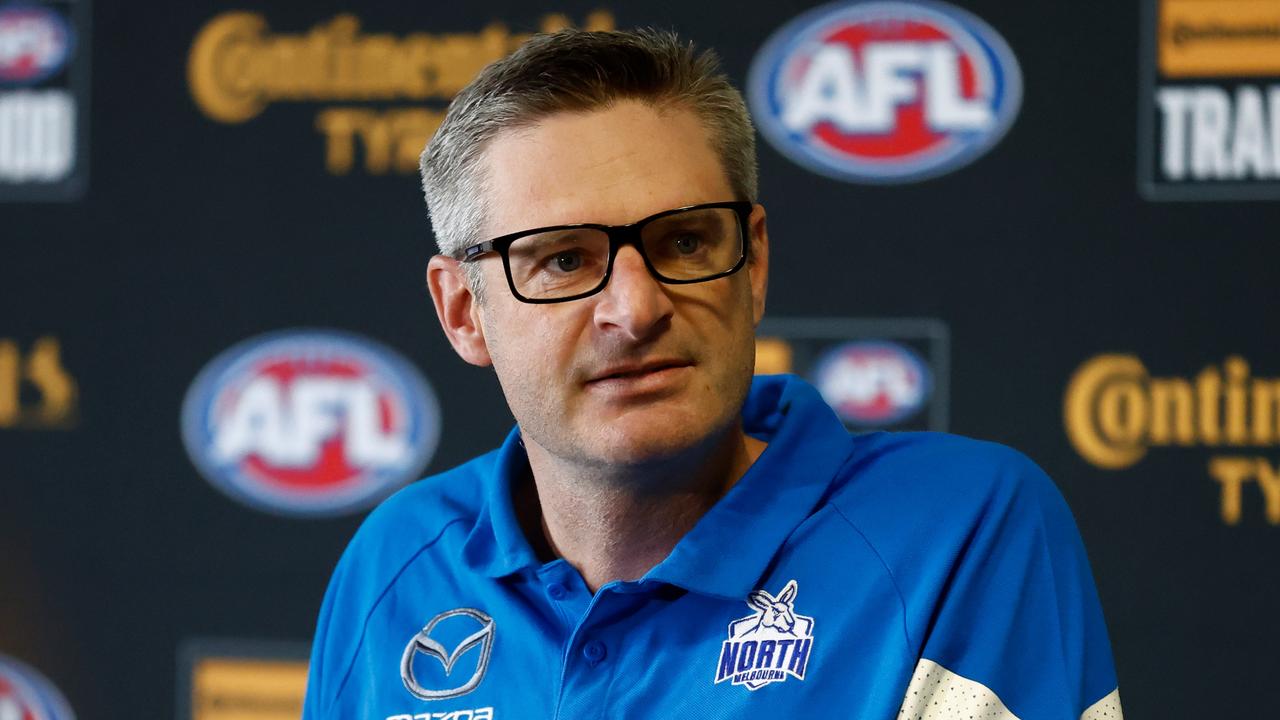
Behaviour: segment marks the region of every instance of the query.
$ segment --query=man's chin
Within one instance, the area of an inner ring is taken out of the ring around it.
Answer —
[[[653,408],[648,411],[638,411],[624,414],[608,421],[603,421],[587,431],[593,438],[597,457],[605,464],[639,466],[665,462],[680,456],[706,442],[718,430],[705,415],[686,418],[685,413],[665,411]]]
[[[655,439],[644,439],[628,438],[620,441],[603,444],[596,455],[601,464],[620,468],[629,467],[640,468],[665,463],[688,452],[696,443],[681,442],[669,436]]]

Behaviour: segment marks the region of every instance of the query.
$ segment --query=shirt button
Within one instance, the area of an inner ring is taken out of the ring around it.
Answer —
[[[568,593],[564,585],[557,583],[552,583],[546,586],[546,593],[554,600],[561,600],[565,598]]]
[[[607,649],[603,642],[596,641],[592,641],[585,644],[583,648],[583,655],[590,665],[594,667],[604,660],[607,655]]]

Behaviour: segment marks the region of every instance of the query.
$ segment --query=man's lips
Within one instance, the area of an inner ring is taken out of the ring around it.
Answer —
[[[609,366],[602,370],[594,373],[585,383],[589,385],[606,381],[629,380],[642,378],[649,375],[667,370],[690,367],[694,364],[690,361],[681,359],[661,359],[635,363],[628,363]]]

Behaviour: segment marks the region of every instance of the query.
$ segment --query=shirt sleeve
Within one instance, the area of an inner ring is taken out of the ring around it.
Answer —
[[[352,667],[352,661],[363,635],[364,608],[368,601],[368,579],[356,577],[354,557],[359,553],[353,549],[358,543],[354,541],[341,558],[329,582],[320,610],[311,651],[307,684],[301,720],[330,720],[335,717],[334,708]]]
[[[336,587],[339,583],[342,568],[341,563],[330,581],[320,611],[310,657],[307,682],[302,715],[302,720],[324,720],[328,714],[328,704],[327,699],[331,701],[333,691],[330,685],[333,681],[332,662],[332,629],[336,591]]]
[[[916,604],[915,615],[929,619],[920,625],[920,657],[905,692],[899,719],[935,720],[970,717],[981,720],[1122,720],[1114,666],[1102,612],[1081,538],[1066,503],[1048,477],[1026,457],[1004,449],[995,466],[996,481],[984,490],[949,532],[937,533],[942,552],[918,569],[932,593],[907,593],[907,605]]]

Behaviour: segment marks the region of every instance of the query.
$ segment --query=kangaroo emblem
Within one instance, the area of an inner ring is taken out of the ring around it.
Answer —
[[[787,582],[776,596],[763,589],[750,593],[745,602],[755,610],[754,614],[732,621],[728,627],[728,639],[723,642],[715,679],[716,683],[728,681],[733,685],[741,685],[753,691],[772,683],[784,682],[788,679],[803,680],[812,655],[814,618],[796,614],[794,605],[798,592],[798,584],[794,579]]]
[[[752,592],[748,598],[748,604],[760,611],[758,622],[752,632],[758,632],[762,628],[771,628],[781,633],[793,635],[796,622],[793,605],[798,589],[796,581],[789,581],[777,597],[770,595],[767,591],[759,590]]]

